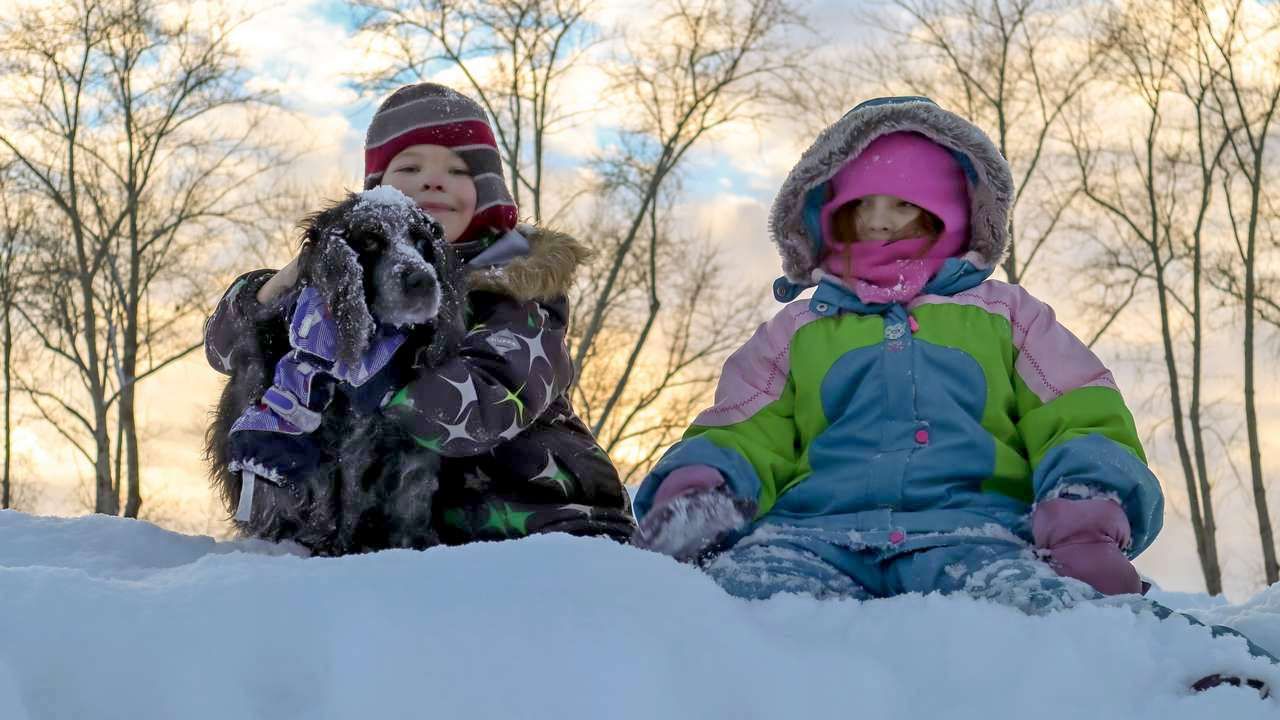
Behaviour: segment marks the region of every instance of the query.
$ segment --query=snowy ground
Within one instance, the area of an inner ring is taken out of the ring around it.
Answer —
[[[730,598],[696,571],[656,555],[601,541],[547,535],[514,542],[331,559],[303,558],[278,546],[177,535],[142,522],[98,516],[62,520],[0,510],[0,719],[9,720],[56,718],[309,719],[346,718],[668,718],[1084,719],[1278,718],[1280,702],[1228,687],[1192,696],[1188,683],[1213,671],[1248,671],[1280,687],[1280,674],[1249,658],[1239,642],[1211,639],[1206,631],[1179,621],[1162,623],[1118,609],[1083,608],[1040,619],[967,599],[913,596],[870,602],[819,602],[798,595],[751,603]],[[1162,601],[1241,628],[1273,652],[1280,651],[1280,584],[1239,606],[1222,605],[1202,596],[1164,595]]]

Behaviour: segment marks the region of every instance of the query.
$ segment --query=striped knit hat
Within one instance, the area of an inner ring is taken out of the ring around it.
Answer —
[[[502,171],[502,163],[493,132],[481,107],[474,101],[450,88],[435,83],[420,83],[399,88],[379,106],[371,121],[366,135],[364,189],[371,189],[379,184],[388,165],[399,152],[412,145],[425,144],[444,146],[456,152],[469,167],[476,189],[476,210],[472,221],[459,240],[469,240],[488,228],[500,235],[514,228],[517,222],[517,208],[506,186]]]

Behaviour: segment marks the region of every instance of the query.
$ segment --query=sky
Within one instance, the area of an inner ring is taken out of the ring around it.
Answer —
[[[280,130],[306,143],[310,150],[286,173],[300,182],[314,182],[329,188],[359,186],[363,130],[380,98],[357,92],[350,85],[351,74],[377,66],[364,47],[352,35],[346,6],[334,0],[284,0],[257,12],[232,35],[251,71],[250,87],[276,91],[289,114],[280,118]],[[775,191],[810,139],[791,126],[736,124],[716,134],[690,157],[676,218],[696,234],[707,237],[725,253],[747,297],[769,298],[772,280],[779,274],[777,257],[767,236],[766,221]],[[201,449],[204,427],[223,380],[197,352],[145,382],[140,392],[140,421],[144,429],[144,488],[148,493],[146,512],[170,527],[205,533],[225,532],[217,503],[209,493]],[[1144,436],[1168,436],[1159,419],[1168,415],[1167,403],[1156,394],[1159,367],[1141,360],[1157,342],[1156,328],[1135,314],[1098,349],[1129,398]],[[1169,495],[1170,511],[1164,534],[1138,564],[1169,589],[1202,590],[1179,488],[1182,481],[1169,441],[1157,441],[1147,448]],[[47,513],[76,512],[87,492],[88,470],[48,431],[28,421],[19,426],[15,440],[21,464],[41,480],[35,511]],[[589,160],[627,112],[601,95],[605,81],[597,65],[588,63],[577,69],[564,86],[571,108],[584,111],[578,124],[551,138],[551,151],[562,174]],[[1244,487],[1224,490],[1221,509],[1228,594],[1245,597],[1258,589],[1258,561],[1251,505]],[[1051,267],[1027,280],[1032,292],[1055,305],[1062,323],[1082,334],[1091,324],[1073,304],[1076,279]],[[1209,356],[1210,397],[1224,400],[1222,434],[1237,432],[1230,404],[1238,394],[1239,372],[1231,334]],[[824,0],[809,4],[821,24],[827,51],[853,50],[869,31],[855,20],[843,0]],[[1265,426],[1278,431],[1264,433],[1264,453],[1273,476],[1280,472],[1280,400],[1275,367],[1268,354],[1262,365],[1260,408]],[[645,0],[611,0],[603,3],[605,23],[622,23],[639,34],[653,18]],[[288,257],[289,246],[263,249],[266,256]],[[433,80],[457,85],[461,79],[446,70]],[[1232,455],[1240,472],[1247,472],[1247,458]],[[218,297],[209,297],[210,312]]]

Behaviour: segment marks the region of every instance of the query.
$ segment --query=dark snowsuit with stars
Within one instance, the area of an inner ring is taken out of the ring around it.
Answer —
[[[420,444],[441,454],[440,489],[435,498],[432,521],[442,541],[448,544],[504,539],[545,532],[608,536],[624,542],[635,528],[628,497],[610,460],[572,408],[566,395],[574,374],[565,339],[568,312],[565,294],[586,251],[570,236],[522,226],[518,230],[528,238],[528,252],[497,266],[468,264],[468,333],[458,353],[437,367],[393,366],[381,386],[396,391],[379,410],[402,425]],[[274,272],[260,269],[240,277],[224,296],[205,328],[206,356],[215,370],[228,374],[252,344],[280,346],[286,336],[285,309],[296,303],[296,289],[264,305],[256,301],[256,292]],[[417,357],[417,348],[404,347],[398,357]]]

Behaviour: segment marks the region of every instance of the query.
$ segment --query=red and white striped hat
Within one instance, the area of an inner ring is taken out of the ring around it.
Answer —
[[[500,235],[514,228],[517,222],[518,210],[506,185],[502,170],[502,162],[493,131],[480,104],[448,87],[432,83],[420,83],[399,88],[381,104],[373,116],[366,135],[364,189],[378,186],[388,165],[397,154],[409,146],[424,144],[444,146],[456,152],[469,167],[476,189],[476,211],[471,223],[458,240],[469,240],[488,228]]]

